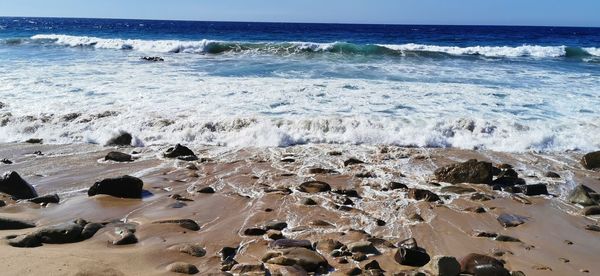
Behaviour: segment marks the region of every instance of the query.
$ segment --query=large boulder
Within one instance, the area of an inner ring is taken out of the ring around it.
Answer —
[[[453,184],[460,183],[487,184],[491,184],[493,177],[493,167],[491,163],[479,161],[472,159],[462,163],[458,163],[439,168],[434,173],[437,180]]]
[[[12,171],[4,174],[0,179],[0,192],[8,194],[17,199],[29,199],[37,197],[38,195],[34,188],[30,184],[23,180],[17,172]]]
[[[595,169],[600,168],[600,151],[595,151],[597,152],[592,152],[587,154],[582,157],[581,164],[587,169]]]
[[[583,206],[588,206],[597,205],[598,203],[594,195],[596,195],[596,192],[590,188],[584,185],[579,185],[573,189],[569,194],[567,200],[572,203],[577,204],[579,204]]]
[[[443,256],[439,255],[433,257],[430,262],[427,266],[427,268],[432,275],[443,276],[455,276],[459,275],[461,271],[461,267],[459,262],[454,257],[450,256]]]
[[[125,198],[142,198],[142,193],[143,181],[138,178],[126,175],[121,177],[104,179],[104,180],[95,183],[88,191],[88,196],[92,196],[100,194],[104,194],[116,197]]]
[[[116,135],[111,138],[106,142],[106,146],[127,146],[131,145],[133,138],[133,136],[129,133],[122,131]]]
[[[418,267],[426,266],[425,265],[430,262],[430,256],[425,252],[416,248],[414,249],[402,247],[396,250],[394,257],[397,263],[407,266]]]
[[[462,258],[460,262],[461,272],[464,273],[476,275],[491,275],[506,276],[510,275],[506,269],[504,268],[504,264],[500,261],[492,257],[485,255],[473,253]]]

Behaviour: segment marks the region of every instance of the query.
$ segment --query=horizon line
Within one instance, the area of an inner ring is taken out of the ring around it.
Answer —
[[[421,23],[362,23],[340,22],[323,22],[279,21],[258,21],[214,20],[184,19],[159,19],[137,18],[122,18],[100,17],[80,17],[58,16],[24,16],[0,15],[0,18],[36,18],[59,19],[87,19],[110,20],[134,20],[157,21],[195,22],[235,23],[252,23],[275,24],[310,24],[333,25],[371,25],[394,26],[471,26],[494,27],[545,27],[568,28],[600,28],[600,26],[586,26],[564,25],[528,25],[516,24],[512,25],[494,24],[443,24]]]

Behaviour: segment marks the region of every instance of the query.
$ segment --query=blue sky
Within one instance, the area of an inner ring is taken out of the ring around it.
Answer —
[[[33,16],[162,19],[232,21],[303,22],[362,23],[433,24],[515,25],[589,26],[600,26],[600,0],[214,0],[210,1],[200,0],[0,0],[0,16]]]

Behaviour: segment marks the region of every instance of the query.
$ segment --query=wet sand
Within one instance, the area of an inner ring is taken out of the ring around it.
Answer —
[[[582,168],[579,161],[583,153],[539,154],[532,153],[514,154],[498,152],[449,149],[404,148],[389,146],[313,145],[284,148],[249,148],[236,150],[216,147],[192,148],[201,160],[185,161],[162,158],[162,153],[168,147],[120,148],[85,145],[1,144],[0,157],[11,160],[14,164],[0,164],[0,173],[16,171],[42,195],[57,193],[61,199],[59,204],[40,205],[25,201],[15,201],[4,195],[7,206],[0,207],[0,216],[32,221],[40,228],[81,218],[91,222],[110,222],[90,239],[70,244],[47,244],[33,248],[16,248],[3,241],[0,245],[0,258],[4,264],[1,275],[178,275],[167,271],[167,266],[175,261],[195,264],[201,276],[221,272],[222,261],[219,253],[223,247],[238,247],[235,259],[238,263],[261,264],[270,242],[266,235],[248,236],[243,233],[247,228],[259,228],[273,220],[288,223],[281,235],[291,239],[309,240],[313,243],[326,239],[333,239],[347,245],[353,242],[371,240],[379,252],[360,263],[347,256],[348,263],[340,263],[340,257],[333,257],[327,252],[319,252],[328,261],[330,275],[342,275],[354,267],[361,267],[373,260],[377,260],[385,276],[414,271],[427,272],[427,268],[404,266],[393,260],[398,242],[413,237],[430,256],[445,255],[460,258],[471,253],[490,255],[502,260],[509,271],[521,271],[527,275],[598,275],[600,271],[597,254],[600,250],[600,233],[584,229],[588,225],[598,223],[598,217],[580,215],[581,207],[567,202],[566,195],[579,183],[600,192],[600,173]],[[460,184],[495,198],[484,201],[473,199],[473,192],[462,194],[441,192],[441,188],[449,185],[435,180],[433,172],[439,167],[474,158],[498,164],[509,163],[528,184],[547,183],[550,195],[528,196],[492,190],[489,185]],[[142,199],[123,199],[104,195],[88,196],[86,191],[97,180],[130,174],[143,180],[146,194]],[[389,190],[391,181],[437,193],[442,198],[437,203],[410,199],[406,189]],[[135,226],[136,244],[113,246],[114,230],[119,221]],[[311,194],[298,191],[299,184],[314,180],[328,183],[332,190],[356,191],[359,198],[330,191]],[[525,224],[505,229],[496,219],[503,212],[525,217]],[[123,163],[103,160],[106,153],[117,150],[125,153],[137,152],[135,162]],[[171,248],[188,243],[200,244],[207,253],[201,257],[190,256]],[[172,223],[158,224],[153,222],[173,219],[192,219],[201,229],[195,232]],[[520,242],[504,242],[474,235],[478,230],[517,238]],[[270,272],[295,275],[281,265],[264,264]],[[36,229],[0,230],[1,237],[28,233]],[[343,162],[355,158],[365,163],[345,166]],[[469,207],[484,207],[485,213],[465,211]],[[561,178],[545,177],[547,171],[557,172]],[[215,193],[199,193],[200,189],[211,186]],[[316,205],[302,204],[308,198],[314,199]]]

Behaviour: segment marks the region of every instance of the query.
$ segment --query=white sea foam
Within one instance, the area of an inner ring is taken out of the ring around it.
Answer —
[[[489,57],[535,57],[539,58],[556,57],[561,57],[566,55],[566,46],[547,46],[525,45],[516,47],[502,46],[478,46],[468,47],[446,46],[425,45],[419,44],[403,44],[401,45],[379,45],[393,50],[402,51],[411,51],[434,52],[445,53],[453,55],[479,55]]]
[[[590,47],[587,47],[585,48],[582,49],[591,55],[600,57],[600,48]]]

